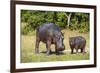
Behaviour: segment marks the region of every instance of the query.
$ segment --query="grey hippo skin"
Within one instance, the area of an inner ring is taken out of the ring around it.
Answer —
[[[45,23],[41,25],[37,28],[36,35],[36,39],[35,52],[37,55],[39,52],[39,45],[40,41],[44,42],[46,44],[46,48],[47,48],[46,54],[49,55],[51,51],[51,47],[50,49],[51,44],[54,44],[55,46],[55,50],[56,54],[60,54],[58,53],[66,49],[65,48],[65,47],[63,43],[63,39],[64,39],[63,35],[61,31],[61,28],[55,24],[53,23]]]
[[[70,37],[69,39],[69,43],[71,50],[72,55],[74,52],[73,50],[76,49],[76,53],[78,53],[78,49],[82,50],[81,51],[81,53],[85,53],[85,51],[86,41],[84,37],[80,36],[75,36],[77,37]]]

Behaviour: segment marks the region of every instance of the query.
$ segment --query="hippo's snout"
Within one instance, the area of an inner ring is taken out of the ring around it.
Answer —
[[[64,51],[65,50],[65,46],[61,46],[63,47],[58,48],[58,51]]]

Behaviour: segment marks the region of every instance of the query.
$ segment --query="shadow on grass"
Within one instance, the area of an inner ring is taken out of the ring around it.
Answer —
[[[59,54],[53,51],[52,52],[51,50],[50,55],[56,54],[57,55],[65,55],[65,53],[63,52],[59,52]],[[43,52],[39,52],[45,54],[46,54],[46,51],[41,51]]]

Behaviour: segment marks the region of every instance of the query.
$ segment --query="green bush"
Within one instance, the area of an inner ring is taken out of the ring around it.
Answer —
[[[34,30],[40,25],[47,22],[51,22],[56,24],[60,26],[60,27],[64,29],[65,28],[67,28],[73,30],[77,30],[82,33],[85,32],[89,32],[89,13],[81,13],[75,12],[77,13],[73,12],[62,12],[50,11],[42,11],[28,10],[21,10],[21,23],[23,23],[28,24],[24,26],[21,31],[22,34],[27,34],[33,31]],[[68,26],[68,22],[66,21],[68,21],[68,17],[70,13],[71,13],[70,22]]]

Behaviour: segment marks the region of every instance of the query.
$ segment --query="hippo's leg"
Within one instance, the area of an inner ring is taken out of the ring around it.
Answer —
[[[47,50],[46,54],[49,55],[51,51],[50,47],[51,45],[51,41],[49,40],[47,40],[47,45],[46,43],[47,49]]]
[[[76,48],[76,55],[78,52],[78,48]]]
[[[56,55],[60,55],[62,53],[56,49]]]
[[[39,38],[36,38],[35,50],[35,53],[38,54],[39,52],[39,45],[40,41]]]
[[[56,55],[60,55],[61,53],[61,51],[58,51],[57,46],[55,46],[55,51]]]
[[[74,54],[74,46],[70,46],[71,50],[71,54]]]
[[[81,53],[83,53],[83,48],[81,48]]]
[[[79,45],[77,45],[75,47],[76,51],[76,55],[78,53]]]
[[[46,48],[48,52],[48,47],[46,43]],[[50,55],[52,52],[50,48],[50,50]]]
[[[57,48],[55,48],[56,55],[59,55],[59,50],[58,52]]]
[[[74,48],[71,48],[71,54],[75,53],[74,52]]]
[[[81,48],[81,53],[86,53],[85,50],[85,48]]]

